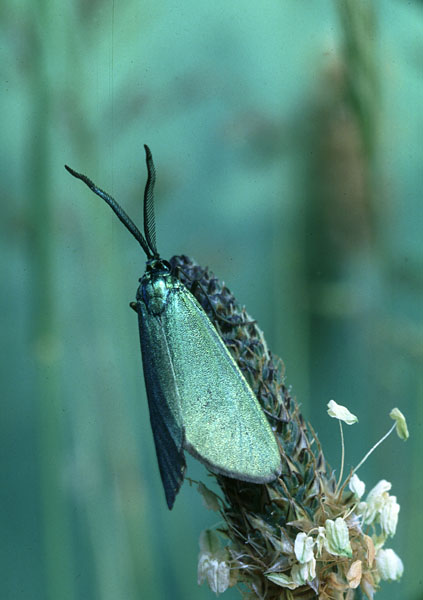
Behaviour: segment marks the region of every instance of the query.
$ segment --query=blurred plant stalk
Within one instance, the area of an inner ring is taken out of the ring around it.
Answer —
[[[38,428],[39,460],[45,563],[45,580],[48,600],[71,600],[75,598],[70,513],[63,482],[64,452],[64,432],[62,402],[59,386],[59,375],[60,353],[58,332],[57,309],[54,302],[55,294],[53,276],[54,269],[55,241],[53,222],[53,202],[49,186],[50,143],[49,112],[52,108],[48,76],[48,48],[51,41],[46,31],[51,23],[48,4],[43,0],[37,0],[35,11],[38,17],[30,24],[34,29],[30,38],[33,44],[31,67],[28,71],[28,83],[30,91],[32,114],[28,120],[30,131],[28,138],[28,200],[27,210],[29,217],[28,261],[32,278],[30,307],[32,355],[36,371],[36,380],[33,395],[39,411]]]

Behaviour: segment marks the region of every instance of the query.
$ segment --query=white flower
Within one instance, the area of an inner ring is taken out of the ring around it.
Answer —
[[[340,516],[335,521],[328,519],[325,522],[326,538],[324,545],[326,549],[330,554],[342,556],[352,557],[352,551],[349,539],[348,527],[345,522]]]
[[[300,586],[305,584],[309,581],[311,581],[315,578],[316,574],[316,561],[314,557],[306,563],[302,564],[296,564],[292,567],[291,572],[292,580]]]
[[[226,552],[221,543],[218,534],[211,530],[204,530],[200,536],[200,552],[198,566],[198,584],[201,585],[206,579],[211,590],[216,594],[223,593],[229,587],[230,577],[230,567],[226,559]]]
[[[371,502],[374,498],[381,497],[383,493],[388,491],[392,488],[392,484],[389,482],[385,480],[381,480],[371,489],[367,496],[366,501],[367,503]]]
[[[298,533],[295,540],[294,549],[297,560],[302,564],[306,563],[314,558],[313,552],[313,548],[314,542],[313,538],[308,536],[304,533]]]
[[[400,579],[403,573],[404,569],[403,563],[396,553],[391,549],[380,549],[377,554],[376,559],[376,563],[379,574],[382,580],[394,581]]]
[[[356,496],[359,500],[361,498],[365,491],[365,483],[359,479],[359,478],[355,473],[351,478],[349,482],[349,488]]]
[[[397,434],[401,439],[406,440],[408,439],[409,435],[408,429],[405,417],[402,413],[397,407],[391,410],[389,415],[392,419],[396,421],[396,430]]]
[[[201,585],[206,579],[211,590],[216,594],[223,593],[229,587],[230,575],[230,569],[229,565],[226,561],[215,558],[210,554],[206,553],[202,553],[199,558],[198,569],[198,584]]]
[[[345,407],[336,403],[334,400],[330,400],[328,404],[327,403],[328,408],[328,412],[329,416],[333,417],[345,422],[346,424],[351,425],[358,422],[358,418],[354,415]]]
[[[380,511],[380,523],[383,531],[386,535],[390,536],[394,536],[395,534],[398,521],[398,514],[401,506],[397,502],[395,496],[388,496]]]
[[[389,496],[387,493],[391,488],[392,484],[385,480],[381,480],[372,489],[367,496],[365,504],[367,506],[360,508],[360,509],[363,514],[363,520],[365,524],[372,524],[376,519]]]

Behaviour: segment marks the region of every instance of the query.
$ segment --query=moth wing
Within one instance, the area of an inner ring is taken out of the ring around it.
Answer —
[[[139,326],[144,375],[147,393],[151,426],[154,439],[159,468],[169,510],[173,505],[177,494],[183,482],[186,466],[183,448],[183,434],[182,419],[179,406],[179,393],[176,386],[175,377],[165,335],[158,317],[147,315],[145,308],[142,304],[138,302]]]
[[[213,471],[242,480],[260,483],[274,480],[281,470],[280,452],[274,435],[256,397],[208,317],[191,293],[184,286],[173,291],[161,316],[179,392],[180,407],[184,429],[184,447]]]

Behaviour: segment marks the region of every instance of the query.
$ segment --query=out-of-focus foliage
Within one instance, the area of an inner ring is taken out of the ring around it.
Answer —
[[[145,264],[139,249],[108,208],[65,172],[64,163],[84,172],[117,197],[136,221],[141,222],[141,196],[145,179],[142,143],[151,145],[157,168],[157,237],[162,256],[188,253],[224,279],[264,331],[268,344],[285,361],[288,382],[318,432],[327,458],[336,466],[339,459],[338,432],[324,410],[329,398],[347,406],[360,418],[362,436],[346,431],[347,466],[354,465],[390,425],[389,412],[396,405],[409,417],[410,439],[404,444],[392,436],[359,473],[370,487],[382,478],[390,480],[402,509],[394,547],[405,563],[403,582],[382,587],[383,599],[419,600],[421,592],[420,560],[422,439],[422,179],[421,148],[423,84],[421,70],[423,20],[419,3],[394,0],[303,3],[298,1],[176,2],[169,1],[56,3],[3,0],[0,7],[1,73],[2,290],[1,521],[0,596],[12,600],[110,600],[211,598],[212,592],[195,584],[199,532],[214,521],[187,481],[172,512],[168,512],[161,488],[148,418],[135,314],[127,308]],[[189,476],[207,481],[205,469],[190,460]]]

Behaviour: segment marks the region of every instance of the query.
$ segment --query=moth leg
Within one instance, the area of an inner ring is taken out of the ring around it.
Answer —
[[[138,312],[137,307],[137,303],[133,301],[129,303],[130,308],[134,310],[137,314]]]

